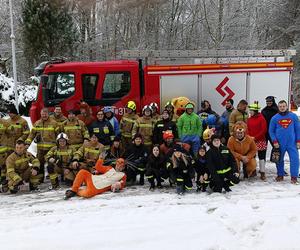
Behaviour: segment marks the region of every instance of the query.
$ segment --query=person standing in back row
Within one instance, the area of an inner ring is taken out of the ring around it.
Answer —
[[[194,155],[196,155],[200,146],[200,138],[202,135],[202,123],[198,115],[194,113],[194,104],[190,103],[187,103],[185,107],[185,111],[180,117],[177,122],[178,134],[182,142],[186,143],[191,144]]]
[[[278,107],[275,101],[275,97],[273,96],[267,96],[266,99],[266,107],[263,108],[261,112],[265,119],[267,123],[267,131],[265,137],[266,135],[266,143],[270,142],[273,148],[273,143],[270,137],[268,129],[269,129],[270,122],[273,116],[277,114],[278,112]]]
[[[246,123],[247,123],[248,115],[247,111],[248,102],[245,100],[241,100],[238,104],[237,109],[233,111],[232,112],[229,117],[229,129],[230,135],[233,135],[233,127],[237,121],[242,121]]]
[[[277,174],[276,181],[283,181],[284,175],[284,156],[287,151],[290,159],[290,164],[291,184],[298,184],[297,178],[299,173],[299,155],[298,150],[300,147],[300,123],[296,114],[288,111],[287,101],[283,100],[278,103],[279,113],[273,116],[270,122],[269,133],[272,141],[275,148],[280,148],[280,160],[277,166]]]

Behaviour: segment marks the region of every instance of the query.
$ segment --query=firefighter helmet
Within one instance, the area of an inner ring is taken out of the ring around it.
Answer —
[[[172,101],[167,101],[164,107],[164,108],[171,107],[174,109],[174,105],[173,105]]]
[[[212,129],[208,128],[206,129],[205,129],[202,136],[203,138],[203,140],[209,140],[214,133],[214,131]]]
[[[56,139],[58,141],[60,139],[65,139],[67,141],[70,139],[68,138],[67,134],[63,133],[61,133],[59,134],[58,135]]]
[[[136,110],[136,105],[134,101],[128,101],[127,105],[125,106],[128,108],[134,111]]]
[[[142,110],[143,115],[147,109],[148,110],[151,112],[151,115],[153,111],[150,105],[145,105]]]
[[[250,105],[249,104],[249,109],[253,111],[259,111],[261,108],[259,104],[258,105],[258,101],[254,101],[254,103]]]
[[[152,111],[154,107],[157,111],[158,109],[158,104],[154,102],[153,101],[150,105],[150,106],[152,109]]]

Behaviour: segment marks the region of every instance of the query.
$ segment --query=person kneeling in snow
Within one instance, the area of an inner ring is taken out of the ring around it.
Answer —
[[[207,166],[210,172],[211,176],[211,180],[210,185],[214,192],[220,192],[221,194],[223,188],[228,192],[232,190],[229,187],[239,183],[239,175],[235,159],[233,155],[227,147],[221,144],[220,138],[216,135],[212,135],[211,140],[212,142],[210,148],[207,153]]]
[[[93,174],[88,171],[83,169],[79,171],[75,179],[71,190],[67,190],[65,195],[65,199],[68,199],[76,195],[87,198],[89,198],[102,193],[110,190],[114,192],[118,191],[124,188],[126,183],[126,175],[122,172],[125,167],[125,162],[123,158],[119,158],[116,162],[115,170],[112,166],[103,166],[103,159],[99,159],[96,164]],[[86,184],[86,188],[80,190],[80,186],[84,183]]]

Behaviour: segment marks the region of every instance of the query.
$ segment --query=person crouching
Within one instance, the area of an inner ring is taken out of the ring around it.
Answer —
[[[232,190],[229,187],[239,183],[239,175],[235,159],[229,149],[225,146],[221,144],[221,138],[216,135],[212,135],[211,140],[212,142],[210,148],[207,153],[207,165],[211,175],[211,186],[214,192],[220,192],[221,194],[223,188],[228,192]]]
[[[193,170],[191,160],[184,152],[185,152],[183,148],[179,145],[175,145],[173,149],[173,153],[167,165],[170,171],[170,178],[173,180],[171,181],[176,183],[176,190],[178,194],[182,194],[187,190],[191,190],[192,188],[192,184]]]
[[[119,158],[116,162],[115,170],[112,166],[103,166],[103,159],[99,159],[96,164],[93,173],[83,169],[79,171],[75,179],[71,190],[67,190],[65,195],[65,199],[68,199],[76,195],[86,198],[90,198],[98,194],[100,194],[110,190],[114,192],[118,191],[124,188],[126,183],[126,176],[123,171],[125,167],[125,162],[123,158]],[[80,188],[83,183],[86,183],[86,188]]]
[[[195,171],[197,175],[196,176],[197,192],[201,191],[204,192],[206,191],[208,184],[209,186],[210,180],[209,181],[210,174],[207,166],[206,151],[206,147],[202,145],[199,149],[195,160],[194,167]]]

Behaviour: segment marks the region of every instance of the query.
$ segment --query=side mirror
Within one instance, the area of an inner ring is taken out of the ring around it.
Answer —
[[[41,75],[40,80],[41,78],[41,83],[43,88],[48,89],[47,82],[48,84],[48,75]]]

